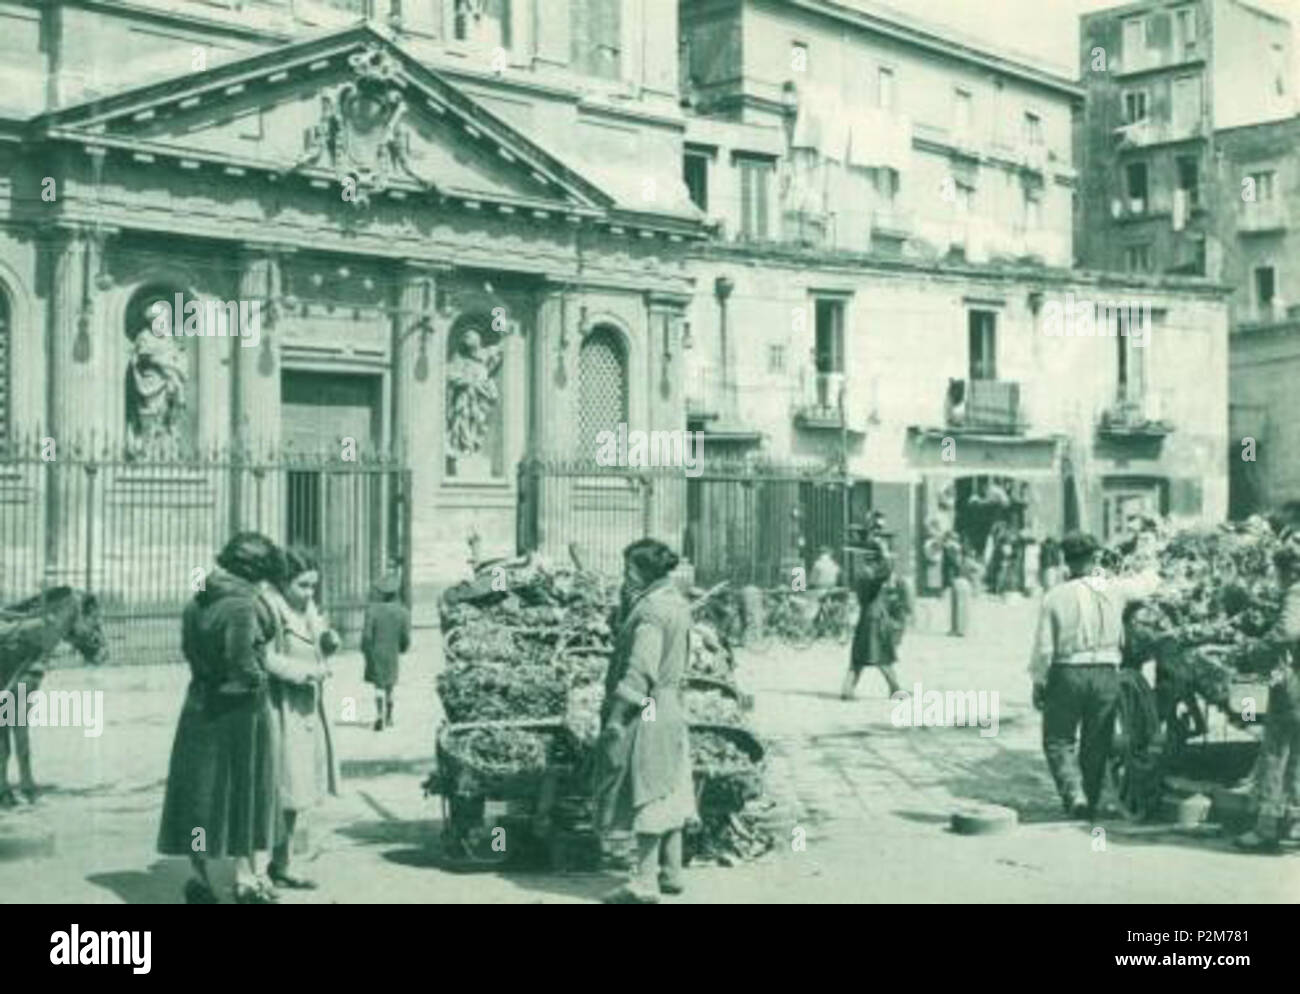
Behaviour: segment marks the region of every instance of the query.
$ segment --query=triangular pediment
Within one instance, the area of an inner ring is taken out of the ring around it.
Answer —
[[[608,194],[436,72],[409,56],[386,32],[365,23],[335,34],[291,44],[206,71],[193,73],[43,115],[30,123],[34,136],[129,148],[150,155],[172,155],[289,175],[297,173],[321,183],[353,184],[362,198],[384,190],[426,191],[439,196],[557,209],[598,210],[614,204]]]

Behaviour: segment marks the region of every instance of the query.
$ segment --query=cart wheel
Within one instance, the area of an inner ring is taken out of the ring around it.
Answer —
[[[1106,788],[1117,804],[1124,818],[1131,821],[1147,820],[1154,814],[1159,804],[1163,785],[1161,744],[1154,695],[1140,674],[1134,671],[1121,671],[1120,692],[1110,753],[1107,760]]]

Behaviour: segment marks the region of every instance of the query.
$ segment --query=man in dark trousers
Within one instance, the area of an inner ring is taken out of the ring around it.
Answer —
[[[1048,765],[1068,816],[1092,819],[1100,800],[1118,700],[1124,609],[1130,602],[1152,595],[1160,582],[1154,569],[1133,577],[1114,577],[1097,566],[1098,546],[1093,536],[1075,533],[1066,537],[1061,548],[1070,579],[1044,594],[1030,668],[1035,708],[1043,711],[1043,745]]]

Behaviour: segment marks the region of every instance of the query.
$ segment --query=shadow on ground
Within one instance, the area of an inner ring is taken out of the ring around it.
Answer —
[[[124,871],[89,875],[85,878],[88,882],[112,892],[126,904],[161,904],[184,903],[183,892],[184,885],[190,874],[187,861],[180,859],[157,860],[145,871]]]

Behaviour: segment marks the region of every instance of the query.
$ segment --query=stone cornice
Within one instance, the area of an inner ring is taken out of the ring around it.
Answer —
[[[1221,301],[1236,291],[1233,287],[1202,278],[1167,276],[1143,277],[1125,273],[1040,266],[956,263],[937,260],[912,259],[845,251],[825,251],[773,244],[762,248],[721,242],[707,242],[692,247],[688,254],[693,259],[793,268],[806,273],[809,269],[872,276],[906,273],[952,280],[1013,283],[1029,288],[1053,286],[1068,289],[1090,286],[1123,291],[1177,294]]]
[[[45,4],[58,4],[64,6],[104,12],[120,16],[124,12],[145,20],[191,27],[207,31],[215,29],[237,36],[270,42],[289,42],[295,37],[294,32],[269,26],[255,26],[228,19],[202,15],[200,9],[169,10],[131,0],[45,0]]]

